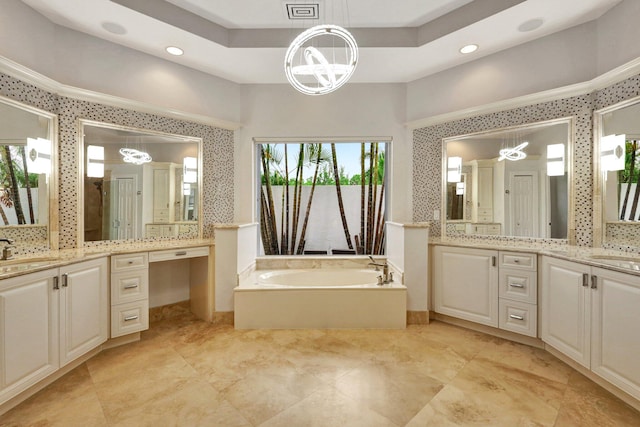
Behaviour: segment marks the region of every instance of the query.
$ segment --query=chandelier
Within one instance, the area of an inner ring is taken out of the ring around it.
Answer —
[[[136,165],[140,165],[151,162],[152,160],[151,156],[147,153],[142,151],[131,148],[120,148],[119,151],[123,158],[123,161],[127,163],[131,163]]]
[[[290,84],[301,93],[309,95],[322,95],[335,91],[347,82],[353,74],[358,60],[358,48],[354,37],[345,29],[337,25],[324,24],[309,28],[296,37],[287,50],[284,62],[285,74]]]

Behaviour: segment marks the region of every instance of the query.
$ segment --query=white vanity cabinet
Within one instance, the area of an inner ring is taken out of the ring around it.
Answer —
[[[541,294],[542,339],[548,344],[636,398],[640,398],[640,331],[638,327],[640,320],[640,277],[549,257],[543,257],[543,283]]]
[[[59,337],[58,328],[59,306],[59,290],[55,289],[54,280],[58,281],[58,269],[52,269],[0,281],[0,404],[21,392],[57,370],[59,366]]]
[[[107,264],[106,257],[7,279],[0,280],[0,405],[8,400],[37,383],[63,366],[105,342],[107,338]]]
[[[434,251],[434,310],[439,313],[533,337],[537,337],[537,258],[536,254],[457,247],[435,246]]]
[[[60,277],[60,365],[63,366],[106,341],[108,337],[108,287],[107,264],[106,258],[101,258],[60,267],[59,271]]]
[[[113,338],[141,331],[148,329],[149,323],[149,277],[148,264],[149,258],[147,252],[111,256],[111,331],[110,336]]]
[[[441,246],[435,246],[434,251],[434,308],[436,312],[489,326],[498,327],[498,270],[497,263],[498,251],[493,250],[475,249]]]

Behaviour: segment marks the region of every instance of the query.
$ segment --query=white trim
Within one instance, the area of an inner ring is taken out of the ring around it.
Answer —
[[[242,127],[241,123],[211,117],[153,105],[148,103],[115,96],[63,84],[0,55],[0,72],[12,76],[46,91],[59,95],[84,101],[98,103],[114,107],[127,109],[150,114],[198,123],[230,130],[236,130]]]
[[[408,122],[404,125],[411,130],[476,116],[498,112],[571,97],[587,94],[594,91],[603,89],[640,73],[640,57],[613,69],[588,81],[513,98],[442,114]]]

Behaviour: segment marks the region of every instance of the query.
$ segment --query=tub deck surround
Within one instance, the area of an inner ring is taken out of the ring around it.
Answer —
[[[234,290],[234,324],[237,329],[303,329],[316,328],[331,329],[354,328],[401,329],[406,327],[406,312],[407,288],[400,282],[399,275],[390,283],[377,286],[377,277],[382,273],[367,266],[370,261],[366,256],[345,258],[300,256],[296,257],[264,257],[256,259],[256,269],[245,275]]]

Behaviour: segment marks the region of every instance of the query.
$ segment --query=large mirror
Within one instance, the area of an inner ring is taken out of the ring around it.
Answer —
[[[17,252],[33,249],[57,249],[57,186],[54,173],[57,167],[56,158],[56,144],[55,140],[57,119],[55,115],[14,101],[0,96],[0,238],[12,239],[18,248]]]
[[[85,120],[81,120],[83,178],[82,182],[83,208],[83,219],[80,234],[85,242],[109,240],[134,240],[156,238],[197,238],[201,236],[200,220],[201,206],[201,139],[118,126]]]
[[[596,246],[606,243],[628,246],[640,247],[640,188],[638,181],[640,174],[640,98],[635,98],[595,112],[595,136],[594,159],[595,181],[594,214],[594,242]]]
[[[568,118],[447,138],[443,140],[443,173],[442,222],[442,236],[449,237],[472,234],[554,239],[567,239],[570,227],[570,157],[572,142],[572,120]]]

